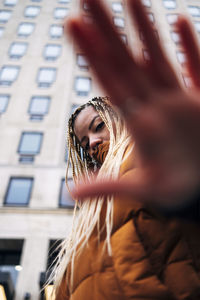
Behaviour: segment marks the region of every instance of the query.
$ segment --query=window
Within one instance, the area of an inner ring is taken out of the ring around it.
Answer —
[[[72,104],[71,107],[70,116],[74,113],[77,108],[80,107],[80,104]]]
[[[10,10],[0,10],[0,23],[5,23],[10,19],[12,11]]]
[[[154,14],[153,13],[149,13],[147,14],[151,23],[155,23],[155,22]]]
[[[20,265],[22,249],[23,247],[23,240],[21,239],[0,239],[0,298],[2,300],[9,299],[13,299],[18,276],[20,271],[22,270],[22,266]],[[1,288],[4,287],[4,289],[6,296],[2,295],[1,293],[2,289]]]
[[[2,37],[5,29],[3,28],[5,27],[0,27],[0,37]]]
[[[123,8],[122,3],[118,2],[114,2],[110,5],[112,5],[112,10],[116,13],[122,13],[123,12]]]
[[[29,43],[21,42],[13,42],[10,47],[9,50],[9,54],[10,58],[13,58],[18,59],[22,57],[23,57],[27,50],[28,44]]]
[[[33,23],[23,22],[25,23],[20,23],[18,27],[18,31],[17,32],[18,36],[27,37],[32,34],[33,30],[34,32],[35,24]]]
[[[18,0],[4,0],[4,5],[7,6],[13,7],[14,6],[17,4]]]
[[[68,13],[68,8],[55,8],[54,11],[54,18],[57,19],[62,19],[66,17]]]
[[[184,64],[186,61],[186,56],[184,52],[181,52],[177,51],[176,56],[177,54],[177,58],[180,64]]]
[[[150,60],[150,56],[148,51],[144,49],[142,50],[143,52],[143,57],[145,61],[149,61]]]
[[[151,0],[142,0],[143,5],[147,7],[151,7]]]
[[[85,55],[79,54],[77,54],[77,64],[80,68],[84,69],[88,69],[89,66],[87,61]]]
[[[43,55],[46,60],[56,60],[61,54],[61,49],[62,49],[61,45],[51,44],[47,44],[44,49]]]
[[[164,7],[168,9],[175,9],[176,7],[176,0],[163,0]]]
[[[20,141],[18,148],[18,153],[20,154],[19,161],[23,163],[32,163],[34,160],[34,156],[40,152],[41,145],[43,137],[43,133],[37,132],[23,132],[21,136]]]
[[[46,88],[50,87],[55,80],[56,78],[56,68],[47,68],[43,67],[45,68],[40,68],[37,75],[37,82],[39,87],[46,87]]]
[[[10,97],[10,95],[6,94],[0,94],[0,114],[6,111]]]
[[[17,78],[19,73],[20,67],[18,66],[3,66],[1,70],[0,71],[0,85],[7,85],[7,86],[12,84]]]
[[[200,7],[198,6],[188,6],[188,10],[191,15],[195,17],[200,17]]]
[[[89,11],[89,6],[87,2],[83,1],[83,8],[85,11]]]
[[[63,4],[71,3],[69,2],[72,0],[58,0],[58,3]]]
[[[30,105],[28,111],[30,115],[31,120],[42,120],[44,115],[46,115],[47,114],[49,110],[50,98],[49,96],[34,96],[31,98]]]
[[[200,21],[195,21],[197,22],[194,22],[195,29],[196,29],[199,34],[200,32]]]
[[[185,76],[183,74],[183,79],[184,83],[187,88],[191,88],[192,86],[192,82],[191,77]]]
[[[171,32],[171,37],[173,41],[177,44],[180,43],[181,39],[180,41],[180,36],[178,32]]]
[[[60,194],[59,199],[59,207],[68,208],[73,208],[74,206],[74,202],[71,197],[65,183],[65,179],[62,179],[61,182]],[[70,189],[72,189],[74,185],[72,179],[68,179],[68,184]]]
[[[28,6],[25,8],[24,15],[26,17],[31,18],[35,18],[40,12],[40,6]]]
[[[116,27],[123,28],[125,27],[125,23],[123,18],[118,17],[114,17],[113,20],[114,20],[114,24]]]
[[[178,14],[168,14],[166,17],[169,24],[172,25],[176,23],[178,19]]]
[[[120,36],[123,42],[127,45],[128,43],[127,36],[124,34],[120,34]]]
[[[57,39],[58,38],[62,37],[63,33],[63,27],[60,25],[51,25],[50,28],[49,33],[51,38]]]
[[[33,182],[33,178],[25,178],[15,177],[11,177],[9,183],[5,198],[4,205],[11,206],[15,206],[13,205],[20,206],[27,206],[29,203],[30,198],[32,189]]]
[[[87,96],[91,89],[91,79],[87,77],[77,77],[75,80],[75,88],[77,95],[82,96]]]

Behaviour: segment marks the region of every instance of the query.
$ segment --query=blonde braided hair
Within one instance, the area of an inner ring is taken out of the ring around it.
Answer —
[[[95,170],[95,165],[88,154],[80,145],[74,131],[74,123],[79,113],[86,107],[91,105],[99,114],[109,131],[110,135],[110,140],[109,149],[105,159],[101,167],[98,172],[97,179],[101,180],[108,179],[118,179],[120,167],[123,160],[124,153],[131,141],[124,121],[121,117],[117,109],[112,106],[107,97],[100,97],[98,98],[93,98],[92,100],[81,106],[73,113],[68,122],[68,160],[66,176],[66,184],[68,176],[69,166],[71,163],[73,179],[76,182],[85,178],[90,181],[92,177],[91,166],[93,163],[93,170]],[[80,203],[76,201],[74,212],[73,224],[71,233],[67,239],[62,242],[61,249],[51,276],[50,275],[49,282],[54,279],[55,292],[57,293],[58,290],[67,268],[70,263],[71,273],[70,284],[68,284],[70,291],[72,290],[73,286],[74,264],[75,257],[80,254],[89,241],[90,238],[96,227],[97,229],[97,240],[100,235],[100,231],[105,230],[106,234],[104,245],[104,250],[107,249],[109,255],[112,255],[112,251],[110,242],[110,238],[112,233],[113,219],[113,196],[107,196],[106,198],[102,196],[103,197],[96,197],[93,199],[87,199]],[[101,211],[103,206],[105,207],[106,202],[106,212],[105,221],[102,228],[99,228]],[[77,211],[77,206],[80,209]]]

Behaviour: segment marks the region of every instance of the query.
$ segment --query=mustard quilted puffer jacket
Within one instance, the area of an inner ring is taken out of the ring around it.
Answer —
[[[111,258],[105,251],[102,255],[102,248],[103,240],[99,246],[92,237],[89,245],[75,261],[74,272],[74,282],[72,294],[69,294],[68,284],[70,275],[68,270],[63,279],[55,300],[126,300],[130,299],[141,300],[176,300],[196,300],[200,299],[200,229],[197,225],[189,223],[183,223],[177,220],[168,220],[147,209],[131,199],[121,199],[116,197],[114,201],[114,220],[113,231],[111,239],[112,249],[112,254]],[[125,178],[133,175],[134,169],[134,160],[129,156],[122,165],[121,170],[121,175]]]

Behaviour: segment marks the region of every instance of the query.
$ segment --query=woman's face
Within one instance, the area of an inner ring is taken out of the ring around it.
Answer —
[[[92,157],[95,152],[96,148],[101,144],[110,140],[110,135],[108,129],[96,110],[91,106],[87,106],[89,107],[84,108],[78,115],[75,121],[74,127],[74,131],[81,145],[85,150]]]

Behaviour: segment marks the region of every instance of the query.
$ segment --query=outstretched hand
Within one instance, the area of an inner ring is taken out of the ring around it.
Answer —
[[[187,57],[187,67],[193,83],[193,89],[186,91],[181,87],[179,81],[156,36],[143,6],[140,0],[127,0],[129,7],[130,13],[134,20],[138,30],[142,32],[146,46],[148,50],[150,59],[147,65],[138,61],[124,44],[112,24],[111,19],[101,0],[87,0],[94,23],[90,24],[85,23],[81,16],[69,20],[64,26],[85,53],[99,82],[110,97],[112,102],[119,107],[127,121],[127,125],[135,141],[139,167],[135,177],[126,182],[122,180],[115,182],[94,182],[89,185],[79,186],[74,192],[74,196],[80,198],[102,194],[118,193],[131,195],[142,201],[149,201],[166,206],[178,205],[188,201],[200,189],[200,94],[199,90],[200,84],[200,53],[191,26],[185,18],[180,18],[177,23],[177,30],[179,31],[183,47]]]

